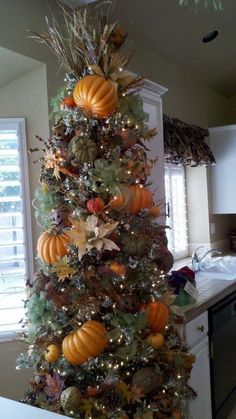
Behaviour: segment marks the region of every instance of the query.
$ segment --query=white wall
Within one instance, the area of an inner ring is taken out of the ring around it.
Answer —
[[[37,134],[46,139],[49,137],[48,106],[46,70],[46,65],[42,65],[37,68],[29,72],[20,78],[0,89],[0,117],[22,117],[26,118],[27,143],[28,149],[37,147],[41,148],[41,144],[37,141],[35,137]],[[34,165],[33,160],[37,158],[37,153],[28,154],[29,175],[30,183],[30,190],[31,202],[33,198],[35,189],[39,186],[39,171],[40,165]],[[34,214],[32,210],[32,232],[34,249],[35,249],[38,235],[39,235],[39,229],[35,221]]]
[[[178,67],[172,63],[157,55],[147,48],[142,46],[137,46],[134,40],[130,41],[129,49],[137,51],[134,55],[129,68],[134,72],[143,75],[147,78],[168,88],[168,92],[163,96],[163,112],[170,116],[178,118],[187,123],[191,123],[205,128],[228,124],[230,120],[230,115],[231,104],[235,107],[236,99],[231,101],[227,98],[205,85],[194,77],[187,71],[183,68]],[[229,227],[233,222],[232,216],[215,216],[211,214],[211,188],[207,170],[203,167],[197,168],[189,168],[187,171],[188,193],[189,240],[191,248],[203,243],[210,247],[212,242],[220,242],[228,236]],[[214,222],[216,226],[216,233],[212,236],[209,227],[210,222]]]
[[[47,92],[50,99],[53,96],[62,82],[62,75],[58,73],[58,65],[57,60],[47,48],[29,39],[25,31],[29,29],[41,32],[45,30],[45,16],[51,17],[54,16],[60,22],[61,11],[56,1],[52,0],[0,0],[0,46],[37,60],[45,64],[40,67],[5,87],[0,92],[0,117],[27,117],[27,135],[28,147],[33,147],[36,145],[35,138],[35,133],[45,138],[49,135],[48,122],[48,109]],[[32,375],[26,370],[21,372],[15,371],[16,359],[21,351],[18,343],[14,342],[0,343],[0,396],[16,399],[20,398],[27,387],[28,378]],[[39,168],[33,166],[31,157],[29,156],[29,171],[31,199],[35,189],[38,185]],[[34,246],[38,236],[38,230],[33,217],[32,219]]]
[[[25,31],[32,30],[40,33],[46,30],[45,16],[46,16],[51,20],[54,16],[60,25],[62,17],[62,12],[56,0],[0,0],[0,46],[19,53],[39,61],[46,64],[48,93],[50,98],[54,95],[59,85],[62,83],[63,77],[62,73],[58,72],[58,63],[56,58],[47,47],[43,46],[40,44],[29,38],[29,34]]]
[[[46,65],[40,65],[39,67],[29,72],[22,77],[9,84],[0,90],[0,117],[26,117],[27,143],[28,149],[36,147],[39,145],[34,135],[38,134],[47,140],[49,134],[48,113],[47,83],[46,78]],[[9,342],[5,343],[0,343],[0,396],[16,399],[22,397],[23,393],[28,386],[29,377],[33,373],[25,369],[20,372],[15,370],[17,357],[23,349],[22,344],[15,342]],[[39,166],[33,165],[33,159],[37,157],[33,155],[28,155],[30,187],[31,202],[34,195],[34,190],[38,187],[39,175]],[[35,221],[34,214],[32,210],[32,227],[33,243],[35,248],[39,233],[39,229]]]
[[[25,391],[29,386],[29,382],[32,377],[32,371],[29,369],[20,370],[16,370],[16,360],[21,352],[25,352],[27,348],[23,343],[17,342],[9,342],[5,343],[0,343],[0,362],[1,366],[0,373],[0,396],[18,400],[22,398]],[[1,418],[1,412],[0,415]]]

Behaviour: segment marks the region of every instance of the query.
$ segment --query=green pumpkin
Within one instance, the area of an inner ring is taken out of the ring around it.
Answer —
[[[69,146],[69,154],[74,157],[82,163],[84,163],[94,161],[98,153],[98,148],[94,141],[90,139],[86,140],[82,138],[80,138],[76,136],[70,141]]]
[[[72,412],[77,413],[79,409],[81,401],[81,394],[78,388],[74,386],[73,386],[66,388],[61,394],[60,398],[60,402],[63,409],[66,414],[70,414]]]
[[[123,245],[123,251],[129,255],[134,256],[139,256],[143,254],[145,250],[147,244],[144,239],[140,237],[124,236],[123,236],[121,240]]]
[[[153,367],[144,367],[139,370],[133,375],[132,382],[132,386],[136,386],[138,388],[142,389],[143,393],[146,394],[156,390],[162,383],[162,375],[156,371]]]

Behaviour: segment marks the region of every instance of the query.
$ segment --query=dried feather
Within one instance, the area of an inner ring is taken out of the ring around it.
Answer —
[[[115,48],[110,41],[111,34],[113,33],[117,25],[117,21],[111,24],[107,22],[107,17],[102,16],[101,4],[99,8],[100,13],[94,13],[94,9],[82,7],[72,12],[68,11],[61,4],[64,20],[64,33],[61,33],[59,23],[53,18],[51,24],[46,17],[47,32],[40,34],[36,32],[30,31],[32,40],[34,39],[50,48],[57,57],[60,67],[67,72],[73,74],[78,80],[85,67],[90,68],[94,66],[100,66],[102,71],[108,78],[111,73],[114,81],[119,77],[115,74],[122,68],[126,66],[129,61],[118,54],[113,52]],[[104,5],[111,5],[111,1],[102,3]],[[97,74],[97,70],[93,71]]]

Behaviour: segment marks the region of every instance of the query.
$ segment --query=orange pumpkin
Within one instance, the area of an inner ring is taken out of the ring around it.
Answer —
[[[64,256],[69,252],[67,246],[70,242],[70,239],[66,232],[61,232],[60,234],[56,234],[53,232],[44,231],[40,236],[38,240],[37,247],[38,256],[45,262],[49,264],[52,264],[58,261],[56,259]]]
[[[90,75],[81,79],[76,85],[73,92],[73,95],[76,106],[90,116],[95,117],[99,119],[107,118],[116,110],[118,103],[118,99],[116,89],[114,83],[108,80],[103,77],[95,75]]]
[[[95,357],[101,354],[108,345],[107,334],[107,330],[103,324],[95,320],[91,320],[84,323],[81,328],[71,333],[65,337],[62,343],[62,349],[65,357],[71,364],[76,365],[80,365],[84,363],[91,358]]]
[[[165,303],[159,301],[155,301],[145,305],[143,307],[146,312],[147,318],[151,328],[152,332],[157,333],[161,333],[164,331],[169,319],[169,310]]]
[[[45,354],[44,356],[46,361],[52,363],[50,362],[55,362],[59,359],[60,355],[60,350],[58,346],[54,344],[50,344],[46,349]]]
[[[109,265],[109,269],[116,274],[120,276],[122,276],[126,274],[126,267],[123,265],[117,262],[113,262]]]
[[[110,206],[113,210],[118,212],[123,211],[129,214],[137,214],[141,209],[146,208],[151,209],[153,201],[152,193],[148,189],[140,187],[139,185],[128,185],[125,187],[123,187],[123,191],[121,194],[110,200]]]

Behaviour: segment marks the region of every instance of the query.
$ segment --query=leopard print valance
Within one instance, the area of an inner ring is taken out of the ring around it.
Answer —
[[[206,142],[204,138],[209,136],[208,130],[194,125],[187,124],[176,118],[171,118],[163,114],[164,141],[165,161],[169,163],[186,166],[201,166],[203,165],[208,166],[216,163],[214,156]]]

